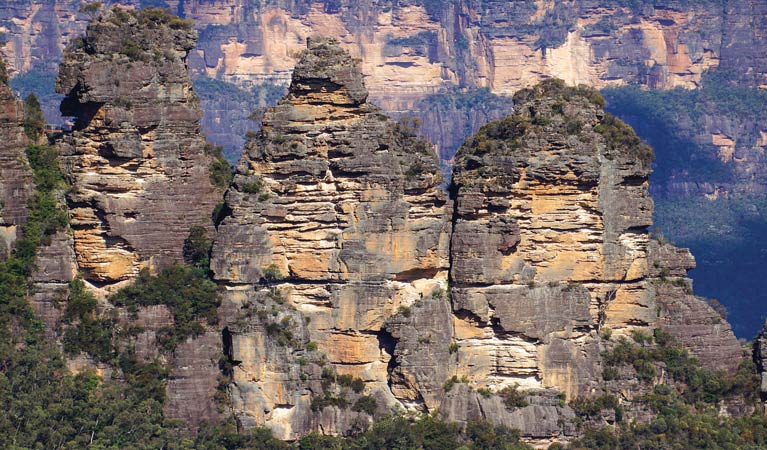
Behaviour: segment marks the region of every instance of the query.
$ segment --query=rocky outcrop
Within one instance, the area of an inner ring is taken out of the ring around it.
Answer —
[[[191,227],[201,226],[213,232],[211,214],[223,196],[223,188],[213,185],[211,148],[200,131],[201,108],[193,89],[186,62],[188,52],[194,47],[197,35],[189,24],[160,10],[125,11],[113,8],[92,21],[82,39],[75,40],[65,53],[57,83],[58,90],[66,95],[61,112],[74,118],[75,127],[58,142],[61,164],[71,187],[66,194],[71,231],[40,252],[34,302],[51,329],[59,329],[62,309],[51,306],[66,297],[66,285],[77,271],[100,298],[99,312],[117,318],[117,327],[134,333],[118,337],[116,344],[123,350],[130,348],[139,361],[161,361],[169,370],[165,416],[186,421],[192,428],[220,416],[214,398],[219,381],[218,363],[222,355],[221,332],[213,329],[179,344],[171,354],[158,343],[160,335],[174,325],[174,317],[165,305],[141,307],[134,311],[112,305],[103,298],[135,278],[143,267],[153,271],[184,262],[182,251]]]
[[[652,203],[646,190],[651,150],[639,142],[630,129],[601,112],[599,95],[592,91],[566,87],[562,82],[550,81],[516,94],[515,116],[485,125],[458,153],[453,182],[456,204],[451,273],[454,307],[469,333],[459,337],[459,363],[470,377],[501,387],[515,383],[530,388],[556,388],[572,399],[594,389],[600,352],[598,332],[603,326],[622,333],[635,326],[650,326],[655,320],[651,293],[648,287],[647,228],[651,223]],[[509,349],[507,355],[494,352],[498,339]]]
[[[652,223],[652,203],[647,192],[651,152],[626,125],[601,110],[601,97],[591,89],[566,87],[561,81],[551,80],[516,94],[515,115],[486,125],[457,154],[452,191],[456,203],[451,254],[451,292],[456,319],[457,371],[471,382],[496,390],[517,384],[529,389],[557,389],[570,399],[599,391],[602,384],[600,355],[610,345],[602,336],[626,334],[635,329],[663,328],[709,368],[735,371],[743,355],[729,325],[706,303],[691,295],[691,281],[685,277],[694,264],[689,252],[651,240],[647,230]]]
[[[603,99],[593,89],[568,87],[555,79],[516,94],[514,115],[487,125],[459,151],[450,199],[439,189],[436,162],[428,146],[412,137],[412,122],[393,123],[367,102],[358,65],[331,39],[313,38],[301,57],[287,97],[264,115],[262,132],[249,141],[226,199],[227,214],[219,228],[210,263],[216,279],[227,288],[223,308],[232,371],[230,389],[233,411],[244,426],[267,425],[283,438],[294,438],[312,430],[341,434],[395,405],[417,411],[440,411],[451,420],[466,421],[482,418],[518,427],[529,440],[542,444],[572,435],[573,412],[561,401],[601,393],[601,353],[611,345],[600,336],[663,327],[709,365],[734,369],[741,355],[727,323],[708,315],[714,311],[695,297],[663,286],[688,286],[689,253],[651,241],[652,203],[647,192],[652,152],[625,124],[602,111]],[[520,387],[528,398],[527,406],[508,404],[504,396]],[[366,412],[353,407],[361,395],[376,398],[376,411]]]
[[[725,7],[716,2],[659,1],[651,5],[636,3],[620,5],[609,1],[542,2],[501,2],[489,0],[434,1],[408,0],[385,6],[368,2],[325,0],[274,1],[254,3],[248,0],[170,0],[153,4],[167,6],[172,12],[195,20],[202,37],[189,59],[195,74],[235,83],[242,87],[288,83],[294,63],[293,56],[301,50],[307,37],[319,33],[337,36],[345,49],[360,57],[372,98],[388,112],[411,112],[421,98],[450,87],[488,87],[496,94],[510,94],[551,75],[573,83],[584,83],[599,87],[629,83],[661,88],[699,86],[703,71],[716,66],[736,73],[740,84],[755,87],[766,85],[767,62],[762,55],[766,24],[762,19],[767,4],[762,0],[730,0]],[[84,29],[88,16],[78,12],[80,1],[8,1],[0,6],[0,29],[10,43],[3,49],[15,73],[23,73],[33,68],[53,71],[68,41]],[[249,111],[237,117],[219,105],[210,107],[239,128]],[[148,3],[135,0],[119,0],[104,3],[138,8]],[[219,122],[210,120],[212,136]],[[230,144],[230,139],[222,138],[219,144]]]
[[[208,326],[199,337],[181,342],[171,355],[157,348],[158,332],[173,324],[173,313],[164,304],[114,312],[117,325],[136,332],[119,346],[132,346],[138,359],[167,361],[170,372],[166,415],[196,424],[219,417],[220,407],[231,411],[246,429],[266,424],[282,439],[295,439],[313,430],[340,435],[362,428],[393,409],[434,412],[460,422],[484,419],[518,428],[527,439],[542,444],[572,436],[574,413],[565,401],[602,393],[602,353],[612,345],[604,336],[663,327],[709,366],[733,369],[741,355],[727,323],[689,293],[689,253],[650,240],[652,204],[647,191],[651,152],[626,125],[602,111],[603,101],[596,91],[551,80],[516,93],[513,116],[488,124],[459,151],[449,197],[443,190],[434,147],[417,138],[413,120],[393,121],[369,102],[360,64],[333,39],[311,38],[292,75],[288,95],[264,114],[261,131],[249,140],[219,215],[210,268],[223,293],[219,327]],[[136,14],[115,9],[94,20],[83,40],[75,42],[62,63],[58,86],[68,95],[61,109],[75,118],[75,129],[58,144],[72,189],[67,194],[73,237],[61,232],[42,253],[34,281],[63,288],[77,266],[91,286],[113,289],[145,267],[158,268],[181,260],[182,243],[192,225],[209,226],[209,216],[221,192],[211,184],[210,159],[199,131],[200,109],[187,74],[186,59],[196,37],[189,24],[153,9]],[[41,314],[53,329],[61,311],[46,306]],[[34,298],[54,306],[52,290]]]
[[[687,272],[695,267],[695,260],[687,249],[679,249],[667,244],[661,244],[653,240],[649,249],[651,265],[651,275],[655,277],[653,284],[658,311],[658,325],[669,333],[699,359],[704,366],[713,370],[723,370],[734,372],[742,360],[742,348],[734,336],[730,325],[724,317],[703,300],[692,295],[692,282],[687,278]]]
[[[322,429],[344,432],[357,414],[328,401],[331,391],[320,387],[312,355],[324,354],[325,371],[363,380],[365,393],[388,405],[404,402],[419,410],[436,403],[432,400],[448,370],[436,353],[412,357],[404,346],[416,346],[421,339],[428,339],[446,355],[451,333],[449,309],[444,297],[436,300],[433,293],[445,290],[448,264],[450,203],[439,187],[441,179],[431,146],[413,137],[411,124],[394,122],[369,102],[358,64],[331,39],[311,39],[296,68],[288,96],[265,113],[261,133],[248,143],[226,200],[230,213],[219,226],[211,264],[216,279],[227,286],[227,299],[232,311],[241,310],[229,317],[233,345],[232,359],[239,362],[233,373],[232,395],[236,414],[243,424],[268,423],[281,437],[292,438],[322,424]],[[430,337],[412,335],[411,321],[421,322]],[[292,369],[301,358],[307,366],[302,375]],[[271,304],[274,318],[263,317],[262,308]],[[389,379],[396,374],[398,383],[389,389]],[[338,417],[328,424],[328,415]]]
[[[25,153],[28,140],[24,132],[23,122],[24,118],[23,108],[14,95],[4,79],[6,75],[4,63],[0,59],[0,259],[4,259],[12,249],[14,243],[20,232],[20,226],[26,222],[28,211],[28,203],[31,199],[34,192],[34,183],[31,171]]]
[[[535,445],[536,448],[547,448],[551,444],[576,435],[575,414],[571,408],[565,405],[558,393],[553,390],[542,390],[526,397],[526,406],[510,409],[505,404],[502,397],[473,392],[469,385],[461,383],[454,386],[446,395],[440,409],[442,416],[448,420],[463,424],[475,421],[488,421],[506,426],[512,429],[523,430],[526,441]]]
[[[132,278],[146,265],[155,267],[182,261],[182,245],[192,225],[210,225],[210,216],[222,192],[211,184],[209,167],[212,160],[205,150],[206,142],[199,129],[201,110],[192,88],[186,64],[187,53],[195,46],[196,34],[187,23],[155,10],[137,14],[115,9],[91,22],[84,38],[73,42],[62,63],[56,89],[67,96],[62,104],[62,112],[75,118],[75,128],[59,145],[67,177],[73,187],[67,194],[78,266],[86,280],[103,286]]]

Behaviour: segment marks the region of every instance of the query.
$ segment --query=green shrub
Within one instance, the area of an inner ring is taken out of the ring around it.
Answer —
[[[343,409],[347,409],[349,405],[348,401],[345,397],[341,396],[336,396],[329,392],[325,392],[324,395],[314,397],[311,402],[311,406],[312,411],[318,412],[324,410],[325,408],[334,406]]]
[[[299,343],[295,338],[293,332],[294,323],[291,317],[287,316],[278,322],[271,322],[266,325],[265,330],[270,337],[275,340],[278,345],[288,347],[298,347]]]
[[[243,184],[241,189],[243,193],[252,194],[257,194],[261,193],[261,192],[264,187],[264,183],[260,180],[255,181]]]
[[[364,412],[372,416],[374,415],[377,408],[377,402],[375,398],[367,395],[364,395],[357,399],[357,400],[352,407],[352,410],[358,412]]]
[[[4,58],[0,58],[0,83],[2,83],[7,84],[9,80],[8,77],[7,68],[3,59]]]
[[[183,246],[183,255],[186,262],[201,269],[208,270],[210,259],[210,253],[213,242],[207,235],[207,230],[201,226],[195,225],[190,228],[189,235],[185,240]]]
[[[458,377],[454,375],[445,382],[443,386],[445,392],[450,392],[456,383],[460,383],[460,381]]]
[[[97,1],[98,2],[85,3],[81,4],[78,12],[87,15],[92,19],[97,16],[103,5],[102,3]]]
[[[632,329],[630,333],[632,338],[636,343],[640,345],[651,344],[653,341],[653,337],[646,330],[638,329]]]
[[[80,278],[76,278],[69,283],[68,290],[68,297],[64,317],[67,322],[71,322],[82,319],[84,317],[92,315],[96,311],[97,301],[93,294],[86,290],[85,285]]]
[[[365,384],[363,380],[359,378],[353,377],[347,374],[348,375],[341,375],[337,377],[337,383],[342,386],[351,388],[353,392],[358,394],[362,392],[365,388]]]
[[[223,154],[223,147],[219,146],[214,146],[207,142],[204,147],[204,152],[213,158],[209,166],[210,180],[213,185],[222,188],[227,188],[231,184],[233,177],[232,167],[225,158]]]
[[[156,8],[148,7],[140,9],[136,12],[131,12],[138,20],[141,25],[150,27],[157,26],[166,25],[173,29],[180,29],[191,30],[194,26],[194,21],[187,19],[183,19],[177,16],[170,14],[165,8]]]
[[[275,264],[270,264],[270,265],[262,269],[262,276],[267,283],[272,283],[280,281],[284,279],[285,277],[280,270]]]
[[[511,409],[520,408],[528,406],[525,393],[519,390],[518,385],[512,386],[507,386],[497,393],[502,397],[505,405],[507,409]]]
[[[96,361],[110,363],[116,355],[113,345],[114,321],[97,319],[89,316],[85,316],[74,326],[67,328],[64,334],[62,342],[63,346],[65,352],[71,355],[76,355],[83,351],[93,357]]]
[[[580,416],[591,419],[598,417],[603,410],[610,409],[616,410],[620,408],[618,400],[614,395],[605,394],[598,397],[588,399],[580,398],[570,404],[571,406],[576,413]]]
[[[33,141],[37,141],[43,134],[46,124],[46,123],[41,106],[37,98],[34,94],[29,94],[24,101],[24,130],[26,135]]]
[[[492,396],[492,392],[490,389],[486,388],[481,388],[477,389],[477,391],[483,398],[487,399],[491,397]]]
[[[142,48],[137,42],[132,39],[127,39],[123,42],[123,46],[119,52],[126,56],[132,61],[140,61],[145,58],[145,54]]]
[[[177,344],[189,337],[201,334],[204,330],[200,320],[210,325],[217,323],[217,311],[220,301],[216,284],[211,281],[204,270],[194,267],[176,266],[162,270],[157,276],[152,275],[145,269],[141,271],[134,283],[118,291],[109,298],[112,303],[136,311],[140,306],[167,305],[174,317],[174,323],[171,336],[166,342],[166,350],[173,350]]]
[[[602,373],[602,377],[605,381],[609,381],[618,379],[619,377],[619,371],[614,367],[604,367]]]

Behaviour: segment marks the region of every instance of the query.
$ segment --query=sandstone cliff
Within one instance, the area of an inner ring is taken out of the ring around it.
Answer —
[[[265,113],[261,132],[249,141],[226,199],[228,213],[219,226],[210,264],[216,278],[224,287],[225,347],[232,369],[229,391],[235,416],[248,428],[264,423],[288,440],[312,430],[346,434],[390,408],[440,412],[456,421],[486,419],[520,428],[525,437],[540,444],[572,435],[574,414],[557,396],[573,399],[603,391],[601,355],[614,344],[606,335],[629,335],[632,330],[666,329],[694,354],[712,367],[735,370],[742,353],[728,325],[707,305],[689,294],[690,254],[650,240],[652,204],[647,191],[652,152],[626,125],[602,111],[603,99],[592,89],[567,87],[560,81],[550,81],[518,93],[513,116],[488,124],[459,151],[450,199],[440,190],[436,161],[426,143],[414,138],[411,122],[393,122],[368,102],[358,63],[330,39],[312,38],[294,70],[289,95]],[[524,389],[528,406],[509,407],[504,397],[517,388]],[[367,396],[375,399],[374,408],[356,407]]]
[[[185,420],[194,428],[200,421],[218,418],[218,411],[213,399],[219,373],[216,365],[222,353],[220,332],[211,330],[183,341],[171,353],[160,344],[161,335],[177,325],[173,312],[164,304],[127,308],[109,303],[106,296],[134,280],[143,267],[153,272],[184,262],[183,243],[195,225],[213,232],[212,213],[222,197],[224,188],[215,185],[216,177],[228,174],[229,165],[219,162],[200,130],[201,109],[188,73],[187,54],[194,47],[197,36],[190,24],[157,9],[136,13],[113,8],[91,22],[83,38],[75,40],[65,53],[56,85],[65,96],[61,112],[74,118],[75,127],[57,142],[60,161],[71,187],[66,193],[71,232],[53,240],[49,249],[42,249],[38,258],[39,273],[33,276],[40,286],[35,292],[35,307],[51,329],[65,331],[78,325],[72,323],[62,324],[61,300],[67,296],[67,286],[76,272],[99,297],[98,316],[113,323],[112,339],[117,348],[130,351],[140,362],[161,361],[169,370],[165,410],[166,416]],[[94,366],[105,374],[114,370],[103,357],[91,359],[82,355],[70,358],[70,367]]]
[[[61,110],[75,118],[75,127],[57,143],[70,187],[66,195],[72,229],[58,232],[39,251],[30,297],[52,340],[78,324],[62,321],[61,301],[73,300],[72,278],[78,270],[99,299],[93,315],[110,318],[115,346],[144,362],[158,361],[168,368],[165,414],[196,426],[228,409],[245,428],[267,425],[281,438],[294,439],[314,430],[329,434],[353,433],[393,410],[436,412],[458,423],[482,419],[520,429],[525,439],[541,445],[576,434],[574,410],[565,402],[615,391],[627,404],[647,389],[629,367],[619,380],[604,377],[606,352],[621,344],[617,338],[655,329],[665,330],[707,366],[733,372],[742,353],[726,321],[692,294],[687,272],[695,264],[689,252],[650,239],[652,207],[647,188],[652,153],[626,125],[602,110],[603,100],[595,90],[549,80],[515,94],[513,115],[483,126],[459,151],[449,196],[445,191],[433,146],[418,138],[414,120],[393,121],[369,101],[361,62],[331,38],[311,38],[298,58],[287,97],[264,113],[261,131],[250,138],[219,212],[209,268],[223,295],[216,326],[212,320],[170,350],[159,345],[161,334],[176,323],[172,307],[163,303],[130,307],[108,302],[104,295],[135,279],[141,268],[156,269],[182,261],[183,241],[194,224],[212,231],[211,212],[223,193],[213,185],[212,158],[199,131],[200,108],[185,65],[197,38],[189,23],[155,9],[136,13],[113,9],[98,17],[66,52],[57,85],[66,96]],[[1,131],[7,135],[0,175],[23,188],[18,194],[4,192],[10,226],[24,222],[23,199],[31,195],[20,147],[24,145],[18,106],[7,91]],[[104,377],[120,369],[83,354],[70,358],[70,368],[96,367]],[[495,111],[482,118],[466,115],[472,128]]]
[[[33,194],[34,186],[32,175],[24,150],[28,142],[23,125],[23,107],[13,94],[7,83],[7,76],[4,63],[0,59],[0,258],[5,258],[10,252],[17,237],[19,226],[26,222],[28,212],[27,205]]]
[[[57,90],[66,95],[61,112],[75,119],[75,128],[60,143],[62,158],[72,188],[67,194],[78,267],[86,280],[103,286],[133,278],[141,267],[165,265],[182,260],[182,245],[192,225],[208,225],[213,210],[222,192],[210,182],[211,157],[204,150],[206,142],[199,129],[201,110],[191,85],[186,64],[187,54],[195,46],[196,34],[187,24],[169,16],[131,13],[115,9],[90,24],[83,39],[75,40],[64,57],[57,82]]]
[[[319,406],[338,395],[351,395],[320,384],[321,374],[328,383],[338,375],[361,380],[365,393],[388,407],[401,402],[432,406],[448,370],[436,357],[426,354],[426,360],[411,360],[397,343],[413,339],[408,320],[390,320],[402,310],[415,311],[410,320],[418,320],[423,310],[423,333],[434,333],[432,346],[446,354],[450,336],[449,309],[444,298],[430,300],[435,291],[445,291],[448,265],[450,203],[439,187],[441,180],[435,155],[429,145],[415,138],[409,124],[394,122],[368,102],[359,67],[333,40],[311,39],[295,70],[289,95],[266,113],[260,134],[249,142],[226,200],[230,213],[219,227],[211,264],[216,279],[226,285],[229,309],[241,311],[230,317],[231,359],[240,363],[235,367],[231,394],[235,412],[244,425],[268,424],[287,439],[317,428],[330,432],[345,432],[361,413]],[[320,371],[318,360],[328,364]]]
[[[603,389],[601,356],[613,346],[610,336],[627,335],[633,330],[659,327],[667,331],[710,368],[735,371],[742,353],[727,323],[702,301],[692,296],[686,273],[694,264],[688,252],[652,241],[647,230],[652,223],[652,203],[647,192],[652,151],[637,138],[629,127],[601,110],[603,101],[593,89],[566,87],[561,81],[549,80],[515,95],[515,115],[486,125],[458,151],[452,189],[456,204],[452,239],[451,280],[459,372],[466,374],[470,382],[497,389],[514,384],[533,389],[554,388],[570,397],[589,396]],[[451,418],[471,418],[473,409],[451,398],[448,409]],[[478,395],[469,393],[469,405],[482,401]]]
[[[342,46],[360,58],[372,97],[388,112],[409,111],[424,97],[450,87],[489,87],[494,94],[511,94],[548,76],[599,87],[634,83],[659,88],[699,86],[703,71],[717,67],[733,73],[741,85],[754,87],[767,86],[767,64],[763,55],[766,1],[760,0],[729,0],[723,8],[720,2],[665,1],[648,4],[641,2],[578,1],[572,2],[538,1],[505,2],[488,0],[410,0],[386,4],[352,1],[268,1],[255,3],[248,0],[168,0],[151,4],[164,6],[183,17],[194,19],[202,36],[195,50],[189,54],[193,72],[248,87],[266,84],[286,85],[297,54],[308,36],[319,33],[337,36]],[[72,0],[7,2],[0,6],[0,28],[9,42],[3,50],[15,75],[36,68],[53,72],[66,44],[86,27],[87,15],[78,12],[81,2]],[[136,0],[104,2],[138,8],[148,3]],[[219,122],[214,118],[205,124],[213,132]],[[228,118],[236,123],[244,119],[244,115]],[[220,120],[229,117],[230,111],[216,116]],[[233,144],[231,140],[224,138],[219,143]],[[210,110],[221,110],[220,106],[212,105]]]

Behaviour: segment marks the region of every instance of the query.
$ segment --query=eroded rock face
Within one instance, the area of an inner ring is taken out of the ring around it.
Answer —
[[[652,223],[652,203],[647,190],[651,150],[638,140],[631,129],[601,110],[602,101],[594,90],[567,87],[561,82],[547,81],[515,95],[515,115],[486,125],[458,152],[452,190],[456,204],[452,242],[451,286],[458,351],[457,371],[473,382],[496,389],[515,384],[534,389],[555,388],[571,398],[587,395],[599,387],[601,376],[600,355],[605,346],[598,332],[605,328],[622,335],[635,328],[662,327],[708,366],[735,370],[742,354],[728,324],[708,305],[691,295],[691,283],[685,276],[694,265],[688,251],[651,241],[647,229]]]
[[[602,392],[601,353],[610,346],[599,336],[603,328],[622,336],[635,329],[665,328],[711,367],[725,359],[738,363],[737,343],[725,322],[713,320],[711,308],[692,296],[661,288],[665,285],[687,286],[688,252],[652,242],[647,229],[652,223],[652,204],[647,191],[652,153],[626,125],[602,111],[602,98],[592,89],[566,87],[561,81],[548,81],[517,95],[514,115],[486,126],[459,151],[450,201],[439,188],[434,155],[412,136],[408,123],[393,123],[368,103],[357,64],[331,39],[311,39],[296,69],[288,96],[265,114],[262,132],[249,142],[227,197],[227,215],[219,226],[211,263],[216,279],[228,289],[222,310],[230,340],[227,354],[233,366],[230,390],[234,412],[247,427],[266,424],[282,438],[294,438],[312,430],[341,434],[370,419],[370,414],[351,407],[363,394],[376,398],[376,414],[396,405],[415,411],[439,411],[450,420],[466,421],[482,418],[520,428],[527,439],[542,444],[571,435],[573,412],[560,401]],[[503,405],[503,390],[517,385],[527,391],[529,405],[522,408]],[[360,379],[359,392],[353,392],[336,378],[340,374]]]
[[[573,398],[588,391],[597,377],[599,346],[598,329],[604,326],[617,330],[652,324],[653,318],[647,286],[647,228],[651,223],[652,203],[647,192],[650,150],[637,142],[633,150],[617,148],[606,137],[609,120],[601,110],[598,97],[550,81],[516,95],[515,115],[485,126],[458,153],[454,178],[456,209],[451,273],[454,307],[468,333],[459,337],[459,364],[469,376],[499,387],[517,382],[529,388],[556,388]],[[511,358],[488,350],[495,346],[486,344],[486,339],[523,342],[521,358]]]
[[[267,423],[283,437],[292,438],[322,423],[330,409],[339,417],[330,428],[345,432],[351,411],[322,407],[323,414],[310,414],[309,399],[324,396],[309,368],[301,374],[286,369],[306,354],[303,348],[310,339],[334,371],[365,380],[365,392],[389,404],[404,402],[417,408],[432,407],[448,370],[439,354],[446,356],[451,336],[449,306],[445,298],[433,299],[433,293],[444,290],[447,277],[451,204],[441,189],[436,157],[429,145],[414,138],[408,124],[396,124],[368,102],[358,64],[331,39],[313,38],[298,62],[288,96],[265,114],[261,133],[249,142],[226,200],[231,213],[219,226],[211,266],[217,279],[228,286],[226,302],[239,306],[253,304],[268,289],[260,284],[269,283],[277,314],[273,320],[256,319],[240,312],[230,315],[234,360],[241,361],[234,371],[235,412],[243,423]],[[411,357],[405,346],[417,347],[419,337],[413,334],[413,323],[420,323],[441,351]],[[278,324],[293,324],[291,339],[258,357],[261,339],[273,342]],[[402,382],[395,387],[387,386],[394,371]]]
[[[743,350],[736,339],[727,320],[703,300],[692,295],[692,282],[686,278],[688,270],[695,268],[695,260],[687,249],[681,249],[652,240],[650,248],[651,273],[655,278],[652,283],[658,308],[658,325],[668,332],[702,362],[703,366],[713,370],[735,371],[742,360]]]
[[[28,203],[34,192],[34,183],[31,170],[24,151],[29,141],[24,132],[23,122],[24,118],[22,106],[6,83],[0,80],[0,258],[4,259],[9,254],[20,231],[19,227],[26,222],[28,211]],[[6,76],[4,63],[0,59],[0,78]]]
[[[211,160],[204,150],[205,140],[199,131],[200,107],[191,86],[186,63],[187,54],[195,45],[197,34],[182,22],[169,23],[169,16],[154,17],[113,9],[90,24],[84,38],[74,42],[65,55],[57,82],[57,90],[68,95],[62,104],[62,112],[75,118],[75,130],[60,142],[60,149],[67,176],[73,188],[67,194],[78,266],[86,280],[104,285],[133,278],[140,268],[147,265],[158,266],[180,261],[183,241],[192,225],[209,225],[211,213],[222,192],[210,183],[209,168]]]

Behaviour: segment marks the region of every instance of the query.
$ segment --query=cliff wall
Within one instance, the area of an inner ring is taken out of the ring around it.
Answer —
[[[168,369],[165,406],[166,416],[187,421],[194,428],[202,421],[216,419],[219,413],[214,398],[219,372],[217,364],[222,352],[220,331],[208,326],[175,344],[171,351],[161,339],[186,319],[162,302],[168,299],[153,299],[153,304],[125,306],[112,303],[110,295],[134,281],[141,272],[146,277],[185,262],[184,243],[193,227],[213,232],[212,214],[225,189],[216,185],[216,176],[224,176],[224,184],[228,183],[229,165],[216,159],[215,151],[200,132],[201,107],[193,89],[186,62],[188,52],[194,47],[197,36],[190,24],[159,10],[136,13],[117,10],[104,13],[90,23],[83,38],[76,39],[66,51],[57,80],[58,91],[65,95],[61,111],[74,118],[74,128],[55,142],[60,164],[70,186],[64,198],[69,214],[69,230],[54,235],[50,245],[40,249],[32,278],[36,282],[32,300],[38,315],[45,319],[50,337],[64,340],[71,370],[94,368],[101,374],[117,373],[117,377],[126,377],[122,363],[111,358],[118,351],[141,364],[161,364]],[[98,301],[92,317],[71,318],[70,305],[79,297],[71,282],[76,276],[84,281],[86,291],[93,293]],[[102,354],[76,348],[72,337],[94,332],[94,327],[102,327]],[[82,329],[85,319],[92,329]]]
[[[559,402],[559,393],[570,400],[603,392],[602,353],[614,345],[609,336],[628,336],[637,330],[665,329],[709,367],[734,372],[742,353],[728,325],[707,305],[690,294],[686,271],[693,265],[687,252],[650,240],[652,205],[647,188],[652,152],[626,125],[602,110],[603,100],[593,89],[566,87],[562,81],[549,81],[516,94],[514,115],[486,125],[459,151],[449,200],[440,189],[436,161],[427,144],[414,137],[409,121],[393,122],[368,102],[359,66],[334,40],[313,38],[299,59],[287,97],[265,112],[262,131],[249,141],[226,199],[228,214],[219,225],[210,263],[216,279],[226,288],[224,305],[228,354],[233,367],[230,392],[234,414],[247,428],[265,423],[282,438],[292,439],[311,430],[345,434],[394,407],[423,412],[439,410],[453,421],[485,419],[519,428],[527,439],[540,444],[572,435],[574,412]],[[520,387],[530,401],[522,408],[504,406],[504,394]],[[376,408],[365,410],[354,407],[363,397],[372,397]]]
[[[333,415],[318,406],[318,399],[332,397],[334,387],[322,387],[320,382],[337,376],[350,376],[364,383],[365,394],[375,397],[382,407],[404,402],[435,404],[433,399],[448,368],[441,363],[436,347],[446,356],[450,337],[449,307],[441,298],[434,316],[425,318],[424,332],[434,333],[435,353],[422,361],[398,361],[400,349],[392,344],[411,331],[389,322],[392,316],[438,291],[446,291],[448,265],[450,201],[440,188],[441,176],[431,146],[417,139],[407,124],[394,122],[368,101],[359,66],[333,40],[313,39],[296,67],[288,96],[266,112],[260,134],[249,141],[226,199],[231,213],[219,226],[210,264],[216,278],[227,287],[225,307],[241,311],[231,318],[232,359],[240,362],[234,369],[232,396],[236,415],[246,425],[269,423],[283,438],[294,438],[310,429],[345,432],[357,415],[366,420],[367,415],[335,408]],[[322,372],[316,365],[327,364]]]
[[[200,108],[189,79],[187,61],[196,37],[189,23],[156,10],[133,13],[113,9],[91,22],[84,37],[69,46],[59,71],[58,88],[66,97],[61,109],[75,119],[75,126],[57,144],[70,187],[66,196],[71,228],[42,252],[36,282],[61,287],[79,270],[89,289],[98,294],[98,315],[113,318],[118,333],[111,335],[120,349],[131,349],[142,362],[159,361],[168,368],[166,415],[198,425],[228,408],[244,428],[268,425],[282,439],[294,439],[311,431],[343,435],[363,428],[392,410],[436,412],[460,423],[481,418],[519,428],[526,439],[541,445],[574,435],[575,413],[565,401],[594,396],[610,389],[604,382],[604,352],[632,333],[664,329],[707,366],[734,372],[742,353],[726,321],[692,294],[687,272],[694,264],[689,253],[650,239],[652,204],[647,189],[652,151],[622,122],[603,111],[604,100],[592,89],[549,80],[515,94],[513,115],[483,126],[459,151],[449,196],[445,191],[433,146],[417,137],[414,120],[393,121],[368,100],[363,64],[332,38],[311,38],[298,57],[287,96],[265,111],[260,132],[250,137],[218,215],[209,269],[223,296],[218,316],[170,351],[159,344],[162,333],[176,321],[171,306],[161,304],[128,308],[106,302],[106,294],[133,281],[144,266],[153,271],[181,261],[184,241],[194,224],[213,232],[210,216],[223,191],[212,184],[212,158],[199,131]],[[46,304],[43,315],[50,329],[56,331],[61,312],[55,293],[40,290],[32,300]],[[83,353],[69,362],[76,369],[96,364]],[[621,392],[627,402],[643,390],[637,387]],[[102,375],[114,369],[101,363]]]
[[[196,33],[183,23],[167,24],[163,18],[117,11],[100,17],[89,26],[84,38],[73,41],[61,65],[56,89],[67,96],[62,103],[63,114],[74,117],[75,127],[59,145],[66,173],[73,188],[67,194],[79,270],[86,280],[103,286],[133,278],[141,268],[150,265],[159,267],[182,261],[183,242],[193,225],[210,226],[210,216],[221,195],[221,190],[212,185],[210,179],[212,156],[205,153],[205,140],[199,129],[201,110],[189,78],[186,62],[187,54],[195,45]]]
[[[7,75],[4,64],[0,59],[0,206],[0,253],[0,257],[5,258],[12,249],[19,230],[19,226],[26,222],[28,211],[27,205],[33,195],[34,185],[32,174],[24,151],[28,141],[23,124],[24,118],[23,107],[7,84]]]
[[[509,95],[550,75],[574,84],[583,83],[599,88],[634,83],[654,88],[699,87],[703,71],[714,67],[733,73],[740,86],[765,87],[767,64],[763,55],[766,3],[761,0],[731,0],[727,2],[672,0],[650,4],[588,0],[575,2],[464,0],[439,1],[423,0],[375,3],[348,1],[281,1],[252,2],[247,0],[197,1],[167,0],[150,4],[168,7],[172,12],[194,20],[201,37],[189,60],[194,73],[229,82],[245,88],[267,84],[288,85],[293,65],[308,36],[319,34],[336,36],[343,47],[361,59],[371,97],[388,112],[429,112],[417,103],[424,97],[456,86],[466,88],[488,87],[494,94]],[[53,73],[67,43],[83,31],[89,16],[78,12],[81,2],[73,0],[15,0],[0,6],[0,28],[8,42],[3,51],[13,74],[22,74],[34,68]],[[207,120],[205,126],[212,134],[223,121],[236,123],[246,117],[233,118],[222,112]],[[143,7],[149,4],[138,0],[106,1],[105,6]],[[457,139],[439,146],[453,151],[474,128]],[[241,142],[219,136],[219,142],[234,150]],[[424,130],[431,139],[446,135],[429,126]],[[222,111],[221,105],[213,103],[205,110]]]

